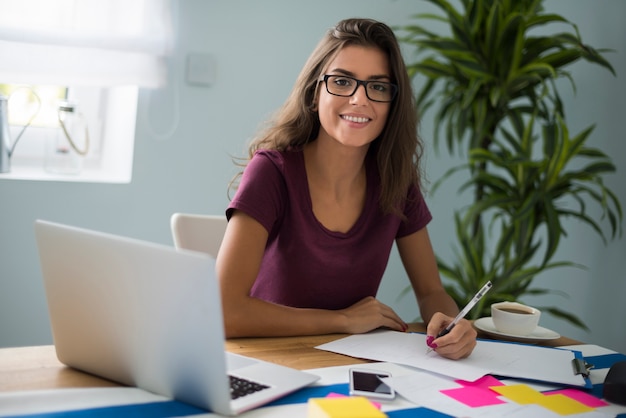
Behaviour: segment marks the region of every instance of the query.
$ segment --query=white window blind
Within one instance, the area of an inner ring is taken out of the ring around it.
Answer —
[[[0,81],[4,83],[107,86],[134,85],[141,87],[159,87],[164,85],[166,80],[166,58],[174,44],[170,0],[0,0]]]

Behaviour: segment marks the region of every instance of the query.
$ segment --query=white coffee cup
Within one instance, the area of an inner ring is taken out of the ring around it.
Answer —
[[[516,302],[499,302],[491,305],[491,313],[493,322],[495,327],[499,332],[512,335],[526,336],[532,333],[537,327],[540,319],[541,311],[535,308]]]

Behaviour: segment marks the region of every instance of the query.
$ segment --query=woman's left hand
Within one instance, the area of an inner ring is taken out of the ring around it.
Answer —
[[[477,333],[470,322],[465,319],[460,320],[447,335],[437,338],[436,335],[455,319],[438,312],[433,315],[427,327],[427,339],[431,340],[432,348],[441,356],[452,359],[459,359],[468,357],[472,352],[476,344]]]

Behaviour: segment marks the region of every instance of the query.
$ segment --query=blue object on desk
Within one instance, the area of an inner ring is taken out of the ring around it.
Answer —
[[[112,406],[107,406],[94,408],[64,411],[41,413],[22,415],[7,418],[91,418],[103,418],[107,417],[126,418],[162,418],[176,416],[182,417],[202,414],[206,414],[208,411],[192,406],[182,402],[172,400],[168,401]]]

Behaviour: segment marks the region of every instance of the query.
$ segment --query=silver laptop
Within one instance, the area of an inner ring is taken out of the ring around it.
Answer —
[[[314,382],[319,376],[301,371],[226,352],[220,296],[213,259],[208,255],[94,231],[38,220],[35,229],[54,342],[59,360],[68,366],[127,385],[134,386],[221,414],[232,415],[260,406]],[[252,393],[241,396],[231,389],[231,381],[254,381],[244,384]]]

